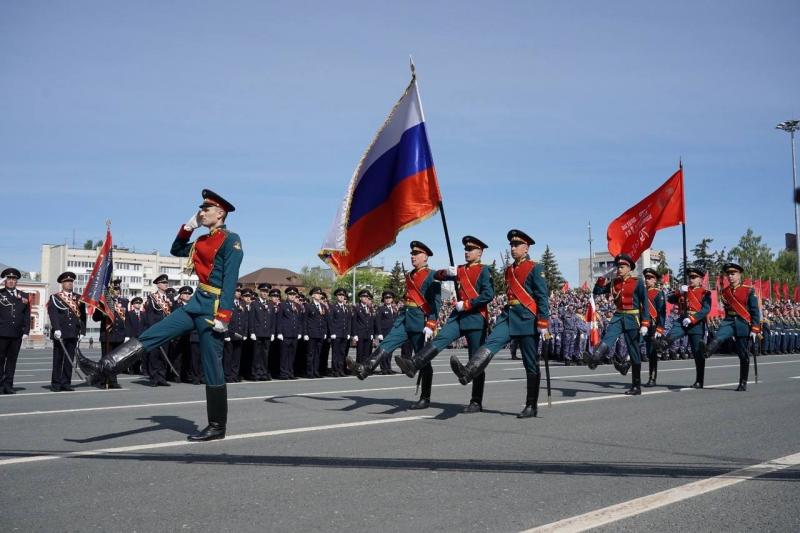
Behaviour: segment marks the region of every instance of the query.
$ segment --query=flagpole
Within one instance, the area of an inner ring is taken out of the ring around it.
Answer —
[[[443,225],[444,232],[448,251],[450,266],[455,266],[454,258],[451,245],[445,214],[442,201],[440,201],[438,205]]]
[[[686,228],[685,203],[685,180],[683,180],[683,174],[681,174],[683,200],[683,209],[684,213],[682,227],[683,260],[683,285],[688,285],[688,275],[687,271],[688,265],[687,251]],[[679,161],[679,168],[682,172],[683,168],[682,163],[682,158]]]
[[[588,233],[589,255],[589,262],[590,286],[594,284],[593,268],[592,247],[592,241],[593,243],[591,228],[591,220],[588,223]]]

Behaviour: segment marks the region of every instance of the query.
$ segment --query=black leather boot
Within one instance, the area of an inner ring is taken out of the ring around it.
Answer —
[[[610,351],[610,347],[606,344],[601,342],[595,349],[593,357],[587,350],[583,355],[583,362],[587,365],[590,370],[594,370],[597,366],[597,361],[601,360],[608,355]]]
[[[719,348],[722,342],[718,338],[714,338],[711,342],[704,346],[701,350],[704,354],[704,358],[710,358]]]
[[[614,357],[613,362],[614,368],[623,376],[627,375],[629,369],[630,369],[631,365],[629,361],[620,362]]]
[[[640,377],[641,373],[641,364],[633,364],[632,367],[633,370],[632,375],[632,384],[630,388],[624,393],[627,395],[641,395],[641,381]]]
[[[395,356],[395,361],[398,366],[408,377],[413,378],[419,370],[432,361],[439,352],[430,341],[417,353],[410,359],[399,356]]]
[[[695,357],[696,375],[696,381],[692,384],[692,388],[699,389],[703,389],[704,379],[705,357],[702,348],[699,355]]]
[[[740,374],[739,385],[735,391],[747,391],[747,383],[749,376],[749,360],[745,360],[740,362]]]
[[[348,370],[355,374],[359,380],[363,380],[374,373],[384,359],[385,358],[389,357],[390,354],[378,346],[373,352],[368,360],[364,364],[358,363],[351,357],[346,357],[346,363]]]
[[[656,385],[657,375],[657,357],[655,354],[648,357],[649,361],[648,367],[649,373],[649,378],[648,382],[643,386],[648,387],[652,387]]]
[[[526,404],[524,408],[517,416],[518,419],[529,418],[536,417],[538,412],[538,399],[540,387],[540,374],[526,374],[527,387],[526,398]]]
[[[219,386],[206,386],[208,426],[201,431],[187,437],[188,441],[200,442],[223,439],[226,433],[227,411],[227,396],[226,385]]]
[[[451,368],[458,378],[461,385],[466,385],[472,381],[475,377],[483,372],[493,357],[493,355],[489,349],[485,347],[480,347],[471,357],[466,366],[463,365],[455,354],[451,355],[450,362]]]
[[[144,353],[144,348],[137,338],[132,338],[116,348],[98,362],[93,361],[87,358],[78,350],[76,354],[77,356],[77,364],[84,373],[88,382],[97,382],[102,380],[106,376],[115,375],[124,371],[132,365],[138,360],[140,354]]]

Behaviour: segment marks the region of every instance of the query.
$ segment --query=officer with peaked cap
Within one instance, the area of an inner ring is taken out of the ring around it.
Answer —
[[[669,296],[668,301],[678,306],[681,314],[678,320],[673,326],[666,338],[668,345],[681,337],[688,336],[696,367],[696,378],[692,388],[703,388],[704,382],[705,360],[705,347],[703,343],[706,331],[706,319],[711,309],[711,292],[701,286],[706,273],[702,268],[691,267],[686,270],[688,278],[689,285],[682,285],[679,290]]]
[[[85,335],[87,318],[85,305],[73,290],[73,285],[77,275],[68,271],[58,275],[57,281],[62,287],[61,291],[52,295],[48,300],[47,309],[51,327],[51,339],[53,339],[53,366],[51,378],[51,390],[57,392],[74,390],[71,385],[72,365],[78,343]]]
[[[720,325],[714,340],[710,342],[706,353],[710,357],[726,339],[734,338],[736,352],[740,360],[740,373],[737,391],[746,391],[749,374],[749,363],[751,348],[757,341],[761,333],[761,314],[754,288],[750,285],[743,284],[742,280],[743,268],[738,264],[731,262],[724,264],[722,269],[728,280],[729,284],[722,291],[720,300],[724,307],[726,316]]]
[[[255,337],[252,358],[251,373],[254,380],[261,381],[268,381],[272,379],[269,370],[269,352],[271,343],[275,336],[277,307],[270,300],[271,294],[276,293],[280,298],[280,291],[272,289],[272,285],[268,283],[262,283],[258,285],[259,297],[255,299],[252,305],[253,309],[253,325],[252,332]]]
[[[507,234],[513,263],[506,267],[505,276],[507,287],[507,303],[494,328],[484,344],[471,357],[466,366],[462,365],[456,356],[451,356],[451,367],[461,383],[465,385],[482,374],[494,355],[512,340],[516,340],[521,350],[526,376],[527,391],[523,411],[518,414],[517,418],[530,418],[536,416],[540,383],[540,374],[538,350],[540,338],[549,338],[549,293],[543,265],[530,260],[529,249],[536,241],[519,229],[512,229]]]
[[[469,357],[473,358],[485,341],[488,324],[488,304],[494,297],[494,290],[491,273],[489,267],[481,263],[482,254],[487,245],[478,238],[470,235],[463,237],[465,264],[438,271],[435,278],[440,281],[456,281],[458,302],[436,337],[425,345],[410,362],[403,370],[421,368],[430,363],[436,355],[462,336],[466,338]],[[483,393],[485,374],[481,372],[472,378],[472,393],[469,404],[464,409],[464,413],[475,413],[482,410]]]
[[[140,354],[152,350],[174,338],[197,328],[206,383],[208,426],[199,432],[188,437],[193,441],[204,441],[225,438],[227,418],[227,393],[222,366],[222,340],[231,318],[234,292],[243,255],[241,240],[238,235],[228,230],[224,224],[227,216],[235,207],[213,191],[206,189],[202,191],[203,201],[198,212],[180,227],[171,249],[172,255],[189,258],[185,269],[196,272],[200,282],[189,303],[145,331],[138,339],[133,338],[112,352],[109,357],[111,364],[98,364],[81,357],[81,367],[86,372],[118,373],[131,365]],[[191,233],[201,225],[208,228],[209,233],[198,238],[194,244],[190,242]]]
[[[409,339],[417,352],[421,350],[426,342],[432,337],[437,324],[438,315],[441,304],[441,283],[435,279],[435,272],[428,267],[428,258],[433,255],[429,247],[419,241],[411,241],[410,247],[412,270],[405,275],[406,299],[402,310],[389,333],[379,345],[365,364],[358,364],[348,357],[348,364],[360,379],[365,379],[377,369],[382,359],[390,356],[393,351],[404,344]],[[433,372],[430,362],[419,369],[421,389],[420,399],[411,405],[410,409],[424,409],[430,405]],[[395,361],[400,364],[400,357],[395,355]]]
[[[382,341],[391,330],[396,319],[399,313],[395,300],[395,294],[389,290],[384,290],[381,297],[382,303],[377,309],[376,313],[377,340]],[[385,375],[395,374],[391,367],[391,358],[383,358],[380,363],[381,373]]]
[[[666,300],[663,292],[657,287],[658,274],[653,268],[644,268],[643,273],[647,295],[648,308],[651,319],[651,324],[647,334],[644,339],[646,352],[648,359],[648,369],[649,377],[648,381],[644,386],[651,387],[656,385],[657,375],[658,352],[665,350],[669,343],[664,339],[666,316]]]
[[[651,321],[645,284],[637,277],[630,274],[635,267],[635,262],[628,254],[620,254],[614,259],[618,274],[610,282],[604,277],[597,278],[593,291],[594,296],[610,294],[616,306],[616,310],[606,329],[600,344],[596,348],[593,355],[584,354],[586,363],[592,370],[596,368],[598,360],[607,355],[619,337],[624,339],[633,369],[631,388],[624,393],[630,395],[641,395],[641,366],[640,339],[648,333]],[[626,375],[631,365],[630,363],[618,361],[615,357],[614,366],[622,375]]]
[[[331,372],[334,377],[345,377],[345,362],[351,336],[352,318],[352,310],[347,300],[348,296],[347,290],[343,288],[337,288],[334,292],[336,301],[331,304],[330,309],[330,335],[332,351],[331,364]]]
[[[284,290],[287,297],[279,306],[277,320],[277,339],[281,342],[280,361],[280,373],[277,379],[286,380],[292,380],[297,379],[294,373],[294,366],[298,343],[302,336],[303,322],[303,308],[298,299],[299,291],[294,287],[289,287]]]
[[[0,290],[0,394],[15,394],[13,385],[17,360],[19,352],[23,339],[27,337],[30,331],[30,302],[27,294],[17,289],[17,281],[21,276],[20,271],[15,268],[6,268],[0,275],[4,280],[4,285]]]

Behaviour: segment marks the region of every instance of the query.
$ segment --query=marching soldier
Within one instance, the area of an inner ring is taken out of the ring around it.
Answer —
[[[663,293],[657,286],[658,273],[650,267],[643,270],[648,300],[648,308],[651,319],[651,325],[645,338],[645,348],[648,359],[648,365],[649,377],[648,381],[644,386],[651,387],[656,385],[657,373],[658,351],[664,351],[659,349],[659,345],[663,346],[665,344],[661,340],[665,333],[666,305]]]
[[[272,286],[268,283],[262,283],[258,286],[260,297],[252,303],[254,308],[253,325],[253,334],[255,338],[251,374],[256,381],[268,381],[272,380],[269,370],[269,352],[271,343],[275,337],[277,308],[269,299],[272,294]],[[280,297],[280,290],[273,291]]]
[[[199,211],[181,226],[172,246],[172,255],[189,258],[186,271],[197,273],[200,283],[190,302],[143,332],[138,339],[133,338],[113,351],[107,359],[98,364],[80,356],[81,367],[87,374],[120,372],[130,365],[140,354],[152,350],[174,338],[196,329],[199,335],[202,363],[207,384],[206,391],[208,426],[199,432],[188,437],[190,441],[206,441],[225,438],[227,418],[227,393],[222,365],[222,340],[232,316],[233,294],[243,255],[240,237],[226,228],[224,219],[234,210],[234,206],[212,191],[205,189],[202,194],[204,200]],[[189,242],[192,232],[201,225],[210,229],[209,233],[200,237],[193,243]]]
[[[392,291],[386,291],[382,292],[382,300],[383,304],[378,308],[377,315],[378,342],[382,341],[390,331],[399,313],[397,307],[394,303],[395,295]],[[391,367],[391,358],[383,358],[380,363],[381,373],[385,375],[395,374]]]
[[[529,256],[529,248],[536,243],[530,236],[520,230],[512,229],[507,234],[513,261],[505,270],[505,278],[507,286],[507,303],[493,330],[487,339],[485,345],[478,348],[465,367],[455,355],[451,356],[451,367],[461,383],[465,385],[482,374],[494,355],[513,339],[516,339],[521,352],[526,375],[527,388],[525,406],[516,418],[530,418],[536,416],[540,383],[540,374],[538,348],[540,338],[549,339],[549,292],[543,266],[531,260]]]
[[[17,289],[17,281],[21,276],[20,271],[14,268],[6,268],[0,275],[4,280],[4,285],[0,292],[0,394],[15,394],[13,385],[17,360],[23,339],[27,337],[30,331],[30,307],[29,298],[27,294]]]
[[[425,345],[415,358],[430,362],[439,353],[462,336],[466,338],[469,357],[471,361],[486,339],[488,323],[488,304],[494,297],[494,289],[489,266],[481,264],[482,251],[489,247],[479,239],[469,235],[462,238],[464,249],[465,264],[438,271],[435,278],[440,281],[456,281],[458,299],[447,321],[432,341]],[[470,402],[464,409],[463,413],[474,413],[482,411],[482,402],[484,389],[485,373],[479,373],[473,379],[472,392]],[[463,368],[454,354],[451,358],[451,366],[455,360],[458,367]]]
[[[281,303],[278,313],[277,332],[277,339],[281,341],[280,374],[278,379],[285,380],[292,380],[297,379],[294,374],[294,367],[298,341],[302,337],[303,319],[302,308],[297,300],[298,292],[295,287],[288,287],[285,291],[287,299]]]
[[[627,348],[627,352],[633,364],[632,385],[624,394],[631,395],[641,395],[641,370],[640,337],[648,333],[650,325],[650,318],[645,287],[641,279],[630,274],[636,263],[626,254],[620,254],[615,259],[618,275],[609,283],[604,276],[597,279],[593,292],[594,296],[611,294],[616,306],[616,310],[599,345],[595,349],[593,357],[585,354],[586,362],[590,369],[594,370],[599,359],[608,354],[619,337],[623,338]],[[622,375],[626,375],[630,366],[629,362],[621,363],[614,357],[614,366]]]
[[[62,287],[61,291],[51,296],[47,305],[47,309],[51,327],[51,337],[53,341],[53,366],[51,380],[51,388],[52,392],[68,391],[74,391],[71,385],[72,369],[72,361],[77,352],[76,348],[85,333],[87,315],[85,305],[73,291],[73,286],[76,275],[72,272],[65,272],[58,276],[57,281]]]
[[[689,341],[694,358],[696,370],[696,379],[692,387],[697,388],[703,388],[705,361],[705,348],[703,342],[706,331],[706,318],[711,308],[711,292],[701,286],[705,272],[700,268],[692,267],[687,269],[689,280],[689,286],[684,285],[677,291],[668,297],[668,302],[679,305],[682,315],[679,322],[675,323],[667,336],[668,343],[688,335]]]
[[[352,317],[352,336],[356,344],[356,359],[360,364],[364,364],[369,358],[372,347],[372,342],[377,333],[377,329],[375,311],[372,305],[372,293],[367,289],[362,289],[358,294],[360,301],[355,307]]]
[[[359,379],[365,379],[375,372],[383,358],[390,357],[392,352],[408,340],[412,342],[415,353],[419,353],[425,344],[433,335],[441,305],[441,283],[435,279],[435,273],[427,265],[428,260],[433,254],[429,247],[420,241],[412,241],[410,245],[412,270],[405,275],[406,299],[402,310],[389,333],[371,355],[366,364],[360,364],[348,358],[348,364],[354,371]],[[423,409],[429,407],[433,373],[431,365],[427,362],[420,365],[421,396],[419,400],[410,406],[411,409]],[[401,358],[404,362],[412,360],[396,356],[395,360],[399,366]]]
[[[333,304],[330,313],[331,317],[330,326],[330,335],[332,347],[332,375],[338,377],[345,377],[345,360],[347,356],[351,334],[352,312],[347,301],[348,294],[345,288],[338,288],[333,292],[337,302]]]
[[[743,267],[733,262],[724,264],[723,271],[729,279],[729,285],[722,290],[721,301],[725,307],[726,317],[720,325],[716,336],[707,348],[707,352],[710,357],[725,340],[731,338],[735,339],[735,348],[740,361],[740,376],[737,391],[745,391],[749,374],[750,343],[755,343],[760,332],[760,312],[756,295],[753,287],[742,283]]]
[[[168,283],[168,274],[162,274],[153,280],[157,290],[147,295],[147,299],[144,305],[146,329],[156,325],[172,313],[172,304],[166,292]],[[164,353],[168,351],[169,342],[162,347],[156,347],[147,353],[145,365],[151,386],[171,386],[166,380],[167,371],[164,359]]]
[[[100,322],[100,332],[99,336],[101,352],[101,357],[105,357],[114,349],[123,343],[127,336],[126,317],[128,306],[128,300],[119,296],[121,289],[121,280],[117,279],[112,282],[110,290],[111,300],[107,302],[113,316],[109,317],[98,308],[93,311],[92,319],[96,322]],[[116,389],[120,388],[116,375],[102,376],[103,380],[95,384],[99,387]]]
[[[319,287],[313,287],[310,292],[311,302],[305,303],[304,332],[304,338],[308,343],[308,348],[306,364],[306,378],[311,379],[323,377],[319,372],[321,350],[323,341],[327,335],[329,317],[326,309],[323,305],[321,300],[322,296],[322,289]]]

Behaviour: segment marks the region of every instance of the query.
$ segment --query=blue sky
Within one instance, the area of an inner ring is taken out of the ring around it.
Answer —
[[[0,177],[4,190],[5,235],[0,244],[0,262],[39,271],[41,243],[103,238],[105,218],[112,218],[115,242],[143,251],[168,250],[175,232],[197,206],[200,188],[214,188],[238,206],[228,225],[242,236],[245,252],[242,274],[264,266],[293,268],[321,264],[316,254],[359,157],[409,80],[408,55],[414,54],[429,137],[457,256],[460,236],[469,232],[488,242],[490,261],[506,246],[505,231],[517,226],[536,238],[535,256],[549,243],[570,283],[577,281],[577,258],[587,254],[587,221],[592,219],[596,249],[604,247],[606,224],[671,176],[681,156],[685,163],[689,244],[711,235],[717,246],[731,248],[750,225],[776,250],[783,247],[784,233],[794,231],[789,138],[774,124],[800,114],[799,3],[795,1],[559,2],[370,2],[154,2],[5,2],[0,5]],[[434,249],[433,265],[446,263],[444,238],[438,216],[400,234],[398,244],[375,259],[388,265],[407,257],[407,241],[420,238]],[[667,250],[672,266],[679,262],[680,228],[661,231],[653,246]]]

